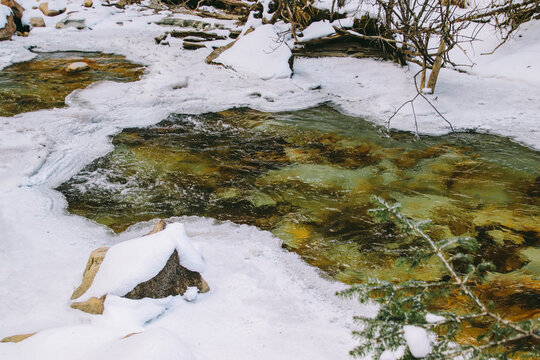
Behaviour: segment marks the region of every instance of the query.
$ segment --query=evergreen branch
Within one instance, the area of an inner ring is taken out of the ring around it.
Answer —
[[[375,199],[387,210],[409,228],[412,232],[421,237],[427,242],[441,261],[450,275],[463,293],[468,296],[481,311],[498,322],[521,334],[524,338],[531,337],[537,340],[540,340],[540,334],[539,334],[532,330],[528,331],[507,320],[501,318],[499,315],[489,311],[482,301],[478,298],[466,284],[465,280],[469,277],[463,278],[458,275],[444,254],[431,237],[418,227],[417,223],[412,221],[396,210],[396,205],[392,206],[383,199],[375,195]]]

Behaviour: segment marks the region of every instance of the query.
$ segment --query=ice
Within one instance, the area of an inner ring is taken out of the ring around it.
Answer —
[[[174,250],[178,252],[180,260],[180,264],[190,270],[200,272],[204,271],[204,262],[201,254],[191,243],[185,231],[184,225],[180,223],[174,223],[168,225],[164,230],[154,234],[122,242],[111,247],[107,252],[90,288],[77,301],[85,301],[92,297],[99,298],[107,294],[122,296],[134,289],[137,285],[150,279],[157,275],[164,267]]]
[[[412,355],[417,358],[422,358],[428,355],[431,351],[431,344],[427,332],[424,328],[419,327],[410,325],[403,326],[404,336],[408,347]]]
[[[291,70],[289,66],[289,60],[292,55],[291,51],[279,34],[274,25],[269,24],[258,27],[252,32],[242,37],[229,49],[223,52],[214,62],[229,66],[237,71],[255,76],[265,80],[272,79],[288,78],[291,74]]]

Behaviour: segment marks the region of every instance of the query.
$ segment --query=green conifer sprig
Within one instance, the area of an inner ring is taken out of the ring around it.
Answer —
[[[439,281],[410,280],[398,283],[369,278],[364,284],[355,285],[337,294],[344,297],[355,298],[361,303],[376,302],[380,309],[374,318],[361,316],[354,317],[360,328],[352,333],[360,344],[350,352],[352,356],[361,357],[370,355],[375,359],[380,359],[382,354],[387,351],[401,351],[400,359],[414,359],[403,335],[405,325],[411,325],[427,329],[431,335],[431,351],[424,359],[509,359],[518,352],[520,358],[540,358],[540,319],[535,319],[516,322],[504,319],[492,311],[490,306],[481,301],[472,290],[474,285],[482,283],[487,273],[496,269],[489,261],[478,261],[477,251],[481,247],[477,240],[471,237],[458,237],[435,241],[424,231],[432,224],[428,221],[414,221],[406,217],[401,213],[399,204],[390,204],[378,196],[373,199],[380,206],[369,211],[377,222],[392,222],[402,231],[423,240],[424,247],[419,247],[413,256],[404,260],[413,268],[436,256],[443,263],[445,275]],[[438,311],[432,306],[433,299],[460,295],[467,303],[468,313],[460,314],[450,311]],[[458,344],[458,337],[464,326],[483,323],[485,330],[473,344]],[[437,316],[427,320],[429,313]]]

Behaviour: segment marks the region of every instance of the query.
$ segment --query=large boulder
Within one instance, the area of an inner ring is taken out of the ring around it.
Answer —
[[[199,272],[190,270],[182,265],[179,252],[175,249],[169,257],[163,267],[156,275],[149,279],[138,284],[122,296],[130,299],[155,298],[163,298],[169,296],[183,295],[189,287],[196,287],[199,293],[209,292],[210,288]],[[101,266],[106,257],[109,247],[102,247],[93,251],[90,256],[85,269],[81,285],[74,291],[71,299],[76,300],[82,297],[90,289]],[[107,294],[99,297],[93,296],[83,301],[74,301],[70,307],[94,314],[102,314],[104,309],[104,304]],[[154,229],[146,236],[165,230],[165,223],[160,220],[155,224]],[[148,241],[152,241],[149,236]]]
[[[6,17],[7,19],[6,25],[2,28],[0,28],[0,40],[5,40],[10,39],[13,34],[17,31],[23,33],[27,32],[30,30],[29,26],[22,23],[24,8],[14,0],[0,0],[1,5],[5,6],[11,10],[11,15]],[[3,17],[3,12],[0,8],[0,17]],[[0,23],[2,23],[1,19]],[[12,30],[15,29],[15,31]]]
[[[5,24],[3,28],[0,28],[0,41],[12,39],[10,38],[15,34],[16,30],[16,25],[14,21],[14,16],[10,15],[5,18]],[[3,18],[1,19],[0,20],[0,25],[1,25],[4,18]],[[0,18],[4,15],[0,12]],[[0,7],[0,11],[3,10]]]

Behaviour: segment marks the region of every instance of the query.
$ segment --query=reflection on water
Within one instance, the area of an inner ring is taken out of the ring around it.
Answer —
[[[137,81],[142,74],[143,69],[140,65],[134,64],[126,60],[123,56],[93,52],[73,52],[49,52],[37,53],[37,57],[30,61],[15,64],[0,71],[0,116],[12,116],[19,113],[65,106],[64,98],[74,90],[84,88],[94,82],[101,80],[108,80],[122,82]],[[82,61],[90,65],[90,69],[81,72],[69,73],[65,69],[70,63]]]
[[[443,272],[436,261],[409,273],[408,266],[395,263],[397,256],[406,256],[413,251],[418,240],[405,237],[390,224],[376,224],[366,211],[374,206],[370,200],[374,194],[402,204],[405,215],[420,219],[430,218],[435,225],[429,231],[434,238],[469,235],[477,237],[483,245],[478,254],[491,260],[498,268],[483,293],[507,308],[518,306],[521,314],[539,312],[540,236],[540,154],[500,137],[468,133],[439,137],[424,137],[416,143],[410,133],[394,133],[389,137],[381,137],[378,129],[362,119],[342,115],[326,106],[300,111],[269,114],[246,109],[239,109],[200,115],[172,115],[154,127],[127,129],[113,139],[114,151],[91,164],[59,188],[67,198],[70,212],[88,217],[119,231],[141,220],[182,215],[196,215],[254,225],[272,232],[283,240],[286,247],[298,253],[309,263],[319,267],[335,278],[350,283],[360,281],[368,276],[392,280],[409,278],[438,279]]]

